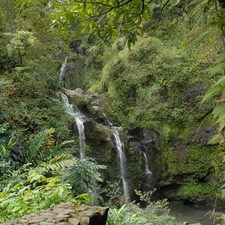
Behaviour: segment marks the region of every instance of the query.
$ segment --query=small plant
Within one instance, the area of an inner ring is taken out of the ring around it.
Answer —
[[[69,182],[72,187],[73,192],[74,196],[85,193],[90,193],[91,196],[95,198],[92,199],[97,199],[98,182],[102,182],[103,180],[99,171],[99,170],[106,169],[106,167],[105,166],[96,164],[92,159],[84,159],[82,160],[75,160],[71,166],[65,169],[63,177],[64,177],[64,181]]]
[[[150,198],[154,190],[152,191],[142,193],[141,191],[135,189],[135,193],[139,196],[140,196],[140,200],[145,202],[148,204],[146,208],[145,209],[141,208],[139,204],[135,204],[134,202],[122,205],[120,208],[111,208],[109,211],[108,219],[107,221],[107,225],[147,225],[177,225],[179,224],[175,221],[175,217],[170,216],[169,214],[170,210],[168,206],[168,202],[166,199],[154,202],[151,202]]]
[[[121,191],[121,189],[118,181],[113,182],[107,181],[108,187],[103,190],[103,192],[109,199],[108,198],[107,204],[108,206],[113,208],[116,207],[122,207],[122,205],[126,202],[126,198]]]
[[[118,208],[113,208],[109,210],[109,213],[107,221],[107,225],[131,225],[146,224],[146,219],[142,217],[137,214],[133,214],[130,212],[128,211],[130,210],[129,205],[124,204],[121,208],[117,209]]]

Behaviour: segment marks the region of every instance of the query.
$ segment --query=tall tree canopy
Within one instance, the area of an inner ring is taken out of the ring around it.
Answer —
[[[141,35],[144,33],[143,24],[144,21],[150,21],[151,17],[151,10],[157,6],[161,11],[166,7],[178,7],[186,10],[190,6],[194,6],[205,5],[205,8],[212,4],[216,8],[223,8],[225,4],[223,0],[207,0],[203,1],[197,0],[145,0],[81,0],[77,1],[71,0],[37,0],[43,3],[44,6],[49,8],[55,14],[55,18],[52,22],[52,27],[65,28],[69,26],[76,26],[81,25],[84,31],[88,31],[88,33],[98,38],[105,43],[108,44],[114,39],[119,36],[125,36],[129,47],[137,41],[137,35]],[[16,0],[16,6],[22,9],[28,4],[35,0]]]

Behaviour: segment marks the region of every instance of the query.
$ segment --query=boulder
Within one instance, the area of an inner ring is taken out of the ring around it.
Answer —
[[[26,225],[30,224],[35,225],[71,225],[105,225],[106,223],[108,212],[108,208],[106,207],[91,206],[81,205],[75,205],[71,203],[63,203],[53,208],[45,210],[43,210],[37,213],[33,213],[16,219],[17,220],[4,222],[3,225],[17,225],[21,224]]]
[[[78,88],[74,90],[63,88],[64,93],[69,96],[73,96],[74,97],[75,96],[83,98],[85,97],[83,90],[80,88]]]

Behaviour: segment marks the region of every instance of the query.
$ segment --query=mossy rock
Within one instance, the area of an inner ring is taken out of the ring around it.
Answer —
[[[92,106],[91,103],[91,102],[90,98],[86,96],[82,97],[78,96],[69,96],[69,101],[70,99],[71,104],[75,105],[82,113],[88,117],[93,117],[95,113],[95,111]]]

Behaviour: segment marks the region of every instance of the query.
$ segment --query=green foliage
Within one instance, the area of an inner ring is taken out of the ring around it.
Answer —
[[[58,149],[54,150],[54,139],[50,139],[54,129],[49,129],[38,133],[29,143],[27,153],[29,153],[26,159],[27,163],[14,170],[5,170],[0,182],[1,186],[0,199],[0,222],[34,212],[49,208],[62,202],[70,201],[76,204],[85,204],[89,203],[91,199],[87,193],[91,186],[93,191],[94,189],[93,185],[98,181],[102,181],[101,175],[96,169],[102,169],[105,167],[97,165],[90,161],[80,162],[76,162],[74,157],[72,155],[64,153]],[[64,145],[72,143],[69,141],[64,141],[59,147],[63,148]],[[6,155],[6,149],[4,148],[2,155]],[[12,145],[11,140],[8,144],[9,148]],[[44,151],[48,151],[51,153],[46,155]],[[79,187],[73,186],[79,183]],[[77,179],[71,181],[72,178]],[[73,189],[77,192],[75,194]]]
[[[90,195],[95,195],[98,191],[98,183],[103,181],[103,180],[99,171],[100,170],[106,169],[106,167],[105,166],[96,164],[92,159],[85,159],[81,160],[78,160],[74,161],[72,165],[65,171],[64,178],[65,181],[71,184],[74,196],[85,193],[90,193]]]
[[[221,145],[223,144],[225,139],[224,140],[225,135],[224,130],[225,132],[225,125],[224,120],[225,116],[224,109],[225,111],[224,96],[225,82],[225,78],[223,75],[205,94],[203,98],[201,103],[203,104],[204,103],[207,101],[212,100],[215,102],[213,109],[210,115],[213,121],[213,124],[217,126],[218,128],[218,132],[216,136],[211,140],[211,143],[218,143]]]
[[[116,207],[117,208],[122,207],[126,202],[126,196],[124,196],[122,192],[118,181],[110,182],[112,181],[107,181],[107,186],[104,190],[103,188],[103,194],[108,198],[107,201],[107,205],[112,208]]]
[[[132,225],[141,224],[145,225],[149,224],[164,225],[164,224],[175,225],[179,223],[175,222],[175,218],[169,215],[169,213],[168,202],[165,200],[161,200],[163,201],[152,202],[144,209],[140,208],[139,205],[132,203],[126,204],[119,208],[120,209],[114,208],[110,208],[107,221],[107,225],[123,225],[134,224]]]
[[[193,183],[188,183],[181,185],[181,186],[178,190],[176,194],[179,196],[187,196],[191,197],[195,196],[202,197],[206,196],[211,197],[215,196],[216,192],[217,194],[218,192],[219,185],[203,183],[199,183],[191,182]]]
[[[123,205],[121,208],[117,209],[118,208],[113,208],[109,210],[107,222],[106,224],[109,225],[126,225],[130,224],[131,225],[145,224],[146,220],[142,217],[138,216],[138,214],[133,214],[129,212],[129,205]]]
[[[3,222],[8,219],[12,219],[32,212],[36,212],[42,209],[48,208],[67,200],[71,197],[70,187],[67,183],[62,183],[59,178],[54,176],[50,173],[50,169],[40,170],[43,165],[37,166],[36,168],[32,168],[30,163],[29,163],[16,170],[4,175],[5,179],[1,182],[4,186],[0,194],[0,206],[1,210],[0,217],[0,221]]]
[[[170,171],[171,175],[174,175],[183,174],[183,182],[185,179],[190,180],[188,179],[197,180],[203,178],[210,172],[213,168],[209,159],[210,159],[211,155],[215,150],[215,148],[211,147],[199,147],[198,145],[194,144],[189,146],[188,146],[185,151],[176,152],[176,151],[172,149],[171,148],[169,152],[164,152],[163,155],[167,161],[168,167],[168,171]],[[192,174],[191,178],[188,174]]]
[[[38,187],[31,190],[30,184],[25,186],[18,184],[12,187],[8,187],[2,191],[1,196],[0,209],[1,207],[0,221],[3,222],[8,219],[13,219],[20,216],[34,212],[40,211],[42,209],[46,209],[65,201],[68,201],[69,195],[68,187],[57,180],[57,179],[53,178],[43,179],[46,177],[42,177],[43,185]]]
[[[49,146],[44,146],[46,143],[49,137],[53,134],[54,130],[53,128],[49,128],[51,129],[46,129],[38,133],[34,138],[29,141],[28,146],[25,150],[24,155],[26,162],[30,162],[34,164],[35,165],[39,164],[45,158],[44,155],[46,151],[49,151]],[[53,141],[54,143],[54,140]]]
[[[79,204],[84,200],[79,200],[79,196],[76,197],[76,199],[71,199],[71,186],[68,184],[62,182],[58,177],[52,176],[46,176],[38,172],[38,167],[34,169],[30,168],[28,173],[28,170],[24,171],[20,170],[18,175],[23,177],[23,182],[19,182],[16,184],[6,184],[5,187],[0,194],[0,221],[3,222],[9,219],[14,219],[17,217],[44,209],[52,207],[62,202],[70,201],[75,202]],[[23,172],[23,174],[20,173]]]
[[[52,22],[52,26],[59,28],[64,30],[75,23],[79,23],[82,25],[83,31],[88,32],[90,35],[98,37],[101,41],[110,46],[110,41],[115,39],[118,35],[124,35],[126,38],[129,49],[137,40],[137,35],[143,34],[144,30],[142,24],[144,20],[149,20],[150,10],[150,6],[147,2],[143,1],[129,1],[125,2],[113,1],[95,1],[89,2],[83,1],[78,3],[71,1],[67,1],[63,6],[57,1],[53,1],[51,7],[52,9],[56,10],[55,18]],[[17,6],[22,10],[26,4],[33,1],[22,0],[17,1]],[[158,2],[163,2],[161,1],[155,1]]]
[[[175,117],[174,110],[185,112],[185,105],[183,105],[187,87],[191,86],[201,78],[196,76],[201,70],[200,65],[195,61],[190,60],[188,54],[186,55],[174,47],[170,47],[155,38],[141,38],[130,51],[126,49],[122,50],[119,54],[107,62],[101,72],[98,85],[95,85],[88,90],[92,92],[96,91],[106,93],[105,99],[102,99],[103,104],[111,120],[121,124],[125,127],[132,125],[134,127],[148,127],[156,130],[166,138],[173,134],[174,128],[171,123]],[[170,121],[163,124],[162,121]],[[105,52],[107,58],[109,53]],[[180,119],[179,116],[175,119]]]
[[[12,36],[12,39],[11,39],[9,44],[6,46],[8,51],[9,55],[18,54],[19,59],[20,61],[20,65],[24,64],[23,63],[23,58],[27,53],[29,49],[37,45],[38,43],[37,39],[31,32],[27,31],[17,31],[15,34],[9,33],[4,34],[7,35]]]
[[[64,109],[61,103],[56,101],[53,91],[47,82],[49,82],[48,80],[42,81],[36,80],[39,79],[37,75],[23,72],[17,77],[18,74],[6,74],[4,80],[2,77],[0,80],[0,94],[1,98],[0,102],[2,106],[0,114],[1,118],[1,122],[5,123],[8,122],[9,126],[8,130],[11,131],[16,129],[15,135],[18,139],[22,140],[21,136],[25,137],[30,135],[43,129],[51,127],[56,127],[55,135],[59,141],[65,138],[67,139],[69,131],[67,127],[65,126],[66,120],[63,116],[64,114]]]

